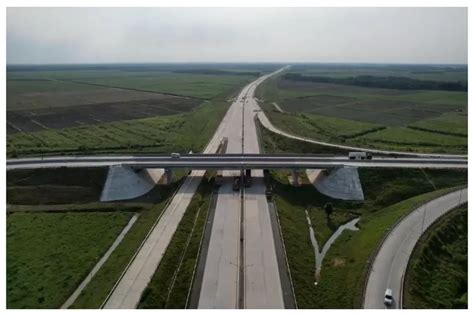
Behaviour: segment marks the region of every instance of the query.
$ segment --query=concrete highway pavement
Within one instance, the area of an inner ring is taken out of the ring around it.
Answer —
[[[227,181],[220,187],[214,216],[198,306],[200,308],[257,308],[261,307],[276,308],[283,308],[283,303],[272,232],[270,223],[268,207],[264,193],[264,187],[257,181],[250,191],[246,189],[243,197],[232,190],[231,176],[241,175],[238,171],[225,171],[223,175]],[[258,152],[258,141],[255,134],[250,133],[252,126],[247,125],[250,121],[255,131],[254,121],[252,113],[248,112],[246,103],[253,97],[252,87],[256,86],[270,75],[267,75],[248,85],[239,95],[232,107],[230,118],[234,121],[229,124],[224,136],[228,137],[227,154],[247,153],[249,145],[253,152]],[[255,172],[252,177],[258,176]]]
[[[244,253],[243,257],[244,283],[244,308],[285,308],[275,245],[275,238],[280,238],[279,232],[273,232],[270,212],[265,193],[266,187],[264,183],[263,170],[252,170],[252,184],[251,188],[245,188],[243,212],[243,242]],[[254,95],[257,85],[252,85],[245,101],[243,117],[244,144],[243,153],[248,154],[261,153],[254,117],[257,104]]]
[[[148,284],[157,268],[171,240],[173,235],[187,208],[205,172],[204,170],[194,171],[186,179],[148,236],[139,249],[135,256],[126,269],[107,298],[103,305],[104,308],[136,308],[139,302],[142,293]],[[215,133],[203,152],[207,154],[216,152],[225,130],[229,128],[229,123],[232,122],[233,108],[234,103],[229,109],[217,129]]]
[[[453,208],[467,201],[468,189],[463,189],[446,194],[431,201],[417,208],[403,219],[390,233],[383,243],[373,263],[366,289],[365,294],[364,308],[373,309],[378,309],[387,308],[384,304],[384,299],[385,289],[390,288],[393,292],[394,302],[392,308],[401,308],[402,283],[410,255],[422,234],[433,222]]]

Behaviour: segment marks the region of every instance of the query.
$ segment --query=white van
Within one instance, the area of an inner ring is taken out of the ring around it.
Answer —
[[[387,288],[385,292],[384,299],[384,304],[387,306],[391,306],[393,303],[393,294],[391,289],[389,288]]]
[[[180,153],[171,153],[171,158],[177,159],[180,158]]]
[[[359,160],[372,159],[372,156],[366,152],[349,152],[348,157],[350,159],[355,160]]]

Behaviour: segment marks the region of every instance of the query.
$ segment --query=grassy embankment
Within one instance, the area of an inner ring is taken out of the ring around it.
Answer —
[[[205,227],[213,185],[213,180],[205,176],[184,215],[159,265],[146,289],[143,293],[139,304],[139,308],[156,308],[160,309],[167,308],[186,308],[188,294],[192,286],[194,267],[197,262],[201,238]]]
[[[275,126],[294,134],[319,140],[343,144],[384,149],[421,152],[434,152],[467,153],[467,94],[463,92],[383,89],[360,87],[346,85],[286,80],[280,76],[271,79],[262,84],[257,91],[257,96],[266,102],[261,106]],[[273,102],[277,103],[284,112],[276,110]]]
[[[299,308],[346,308],[359,307],[368,260],[387,228],[414,205],[442,193],[447,188],[466,183],[466,175],[464,171],[378,169],[358,169],[365,194],[365,201],[357,202],[334,200],[317,192],[312,185],[306,184],[296,189],[288,185],[285,177],[277,175],[275,180],[275,196],[297,300]],[[331,247],[323,263],[320,280],[317,286],[314,285],[314,253],[309,239],[307,222],[304,212],[307,208],[320,246],[341,224],[356,216],[360,216],[359,231],[345,231]],[[323,208],[326,202],[331,202],[334,207],[334,214],[328,219]]]
[[[38,217],[37,222],[51,215],[61,216],[65,214],[69,214],[80,217],[84,214],[84,219],[105,216],[109,214],[128,214],[137,213],[139,217],[120,244],[78,298],[73,307],[88,308],[98,308],[102,303],[150,229],[161,214],[168,200],[181,183],[183,173],[179,172],[175,177],[175,181],[169,186],[159,185],[145,196],[128,201],[103,203],[98,201],[101,190],[100,184],[105,180],[106,169],[100,168],[73,169],[68,168],[60,168],[52,172],[37,170],[9,171],[7,177],[7,190],[8,212],[14,216],[19,212],[30,214],[34,212]],[[68,259],[82,262],[81,258],[84,254],[83,248],[77,249],[73,247],[61,249]],[[17,287],[18,294],[17,305],[28,304],[28,287]],[[55,238],[73,242],[76,232],[75,228],[68,231],[61,231],[63,236]],[[73,284],[64,295],[56,298],[55,306],[62,304],[78,284]],[[42,256],[42,252],[37,254],[29,248],[21,248],[16,255],[21,257],[35,255]],[[78,278],[80,283],[92,267],[86,266]],[[30,282],[30,276],[20,275],[17,282]],[[101,253],[95,254],[91,263],[95,264],[105,250],[101,249]],[[7,244],[17,245],[15,238],[7,235]],[[75,225],[78,220],[72,221],[75,217],[68,221],[66,217],[63,225]],[[43,227],[37,227],[35,234],[46,234]],[[85,228],[85,234],[92,234],[98,232],[92,232]],[[38,273],[42,273],[44,267],[38,267]],[[18,265],[22,269],[27,269],[27,266]],[[36,245],[40,248],[46,245]],[[10,253],[6,256],[10,259]],[[31,254],[25,253],[31,251]]]
[[[426,231],[418,242],[411,257],[405,278],[404,303],[404,308],[426,308],[431,309],[450,308],[467,308],[467,256],[468,250],[467,209],[467,205],[463,205],[445,215]]]
[[[7,216],[7,308],[59,308],[89,272],[103,253],[109,248],[113,241],[129,220],[133,213],[126,212],[92,212],[88,213],[15,213]]]

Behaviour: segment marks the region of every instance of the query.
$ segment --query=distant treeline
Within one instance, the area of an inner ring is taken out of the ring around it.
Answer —
[[[457,91],[467,91],[467,82],[443,82],[427,80],[421,80],[404,77],[398,77],[392,76],[384,77],[364,75],[360,76],[343,78],[338,78],[319,76],[308,76],[297,73],[289,73],[283,76],[288,80],[325,83],[348,85],[376,88],[396,89],[405,90],[434,90]]]
[[[250,70],[247,72],[256,72],[260,73],[262,71],[267,72],[275,70],[283,66],[281,64],[263,63],[178,63],[133,63],[128,64],[124,63],[122,64],[59,64],[27,65],[14,65],[16,64],[7,65],[7,72],[20,71],[105,71],[126,71],[130,72],[163,71],[175,72],[176,71],[202,71],[211,70],[232,72],[232,74],[236,74],[241,69]]]
[[[261,72],[257,71],[252,72],[242,71],[237,71],[239,70],[234,71],[214,69],[184,69],[180,70],[176,70],[172,72],[177,73],[182,73],[197,74],[218,75],[234,75],[253,76],[260,76]]]

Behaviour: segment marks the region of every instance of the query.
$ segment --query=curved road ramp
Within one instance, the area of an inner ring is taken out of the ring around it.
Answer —
[[[319,192],[325,195],[336,199],[349,200],[364,200],[364,195],[360,181],[358,171],[358,169],[353,167],[344,167],[330,170],[330,171],[318,169],[307,169],[306,173],[309,180]]]
[[[373,262],[366,287],[365,292],[364,308],[369,309],[398,308],[403,308],[402,296],[403,281],[409,258],[417,242],[427,228],[440,217],[461,204],[467,202],[467,188],[443,195],[428,202],[418,207],[401,220],[392,230],[383,242]],[[393,295],[393,302],[392,306],[385,306],[384,301],[385,289],[391,288]]]
[[[152,190],[164,174],[164,169],[149,169],[135,170],[131,168],[118,165],[110,167],[104,187],[102,191],[100,201],[103,202],[132,199],[143,195]]]

